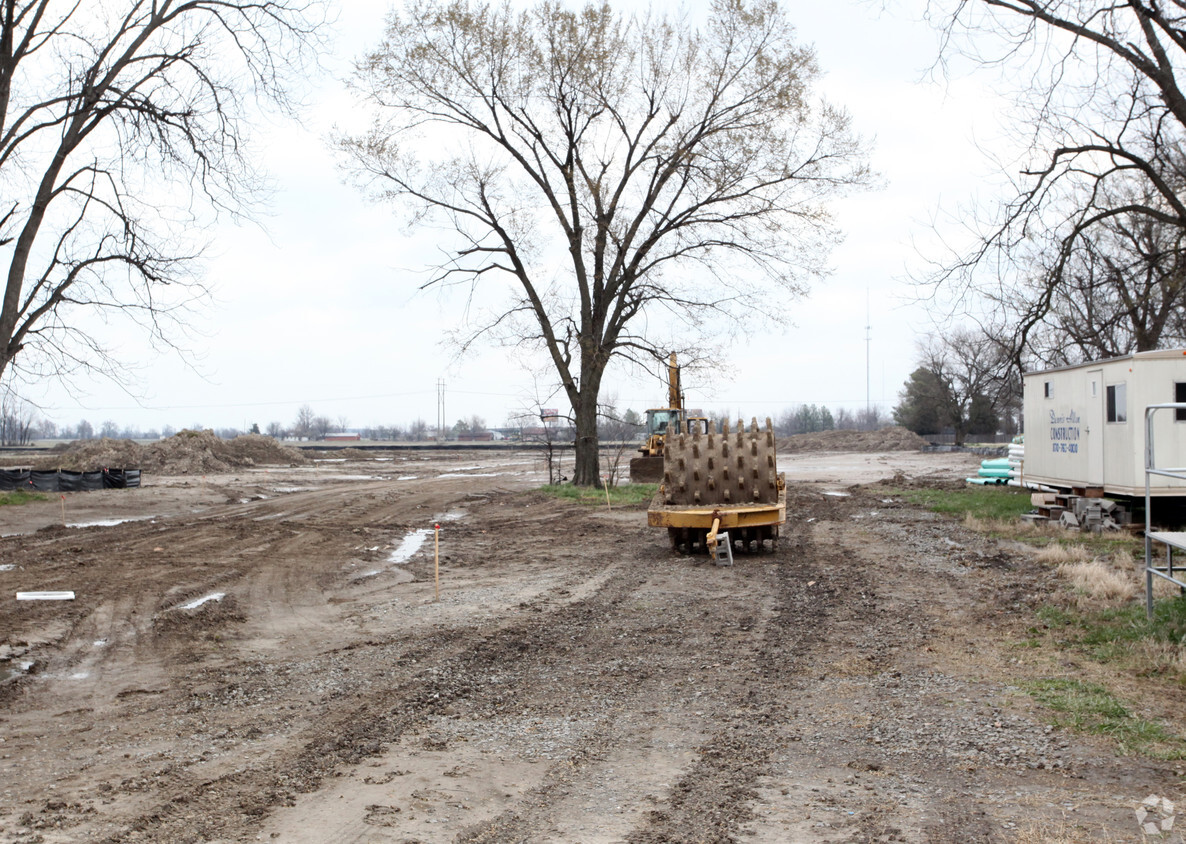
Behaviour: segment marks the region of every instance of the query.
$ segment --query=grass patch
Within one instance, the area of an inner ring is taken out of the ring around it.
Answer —
[[[891,494],[916,505],[924,507],[938,513],[964,518],[968,517],[987,520],[1017,520],[1022,514],[1030,512],[1033,508],[1029,492],[1001,486],[958,489],[930,489],[886,490]]]
[[[0,492],[0,506],[18,506],[26,504],[32,501],[42,501],[49,500],[49,496],[41,493],[29,492],[22,490],[18,490],[10,492]]]
[[[1118,608],[1108,608],[1092,612],[1080,612],[1053,606],[1042,607],[1037,613],[1049,628],[1073,630],[1076,636],[1071,642],[1090,649],[1098,646],[1138,642],[1146,640],[1186,646],[1186,599],[1177,598],[1155,602],[1153,619],[1148,619],[1143,601],[1135,601]]]
[[[1016,540],[1040,547],[1057,544],[1082,546],[1087,553],[1084,558],[1143,550],[1143,542],[1126,533],[1075,534],[1075,542],[1068,542],[1069,532],[1055,524],[1035,523],[1019,518],[1034,510],[1030,491],[1003,486],[953,489],[904,489],[885,487],[884,491],[911,504],[960,519],[967,528],[994,538]]]
[[[1025,690],[1038,702],[1057,713],[1055,724],[1080,732],[1108,736],[1116,741],[1122,753],[1134,753],[1161,759],[1186,759],[1186,741],[1168,732],[1159,724],[1132,716],[1122,701],[1101,685],[1068,678],[1049,678],[1025,683]]]
[[[542,486],[541,492],[556,498],[594,506],[606,506],[606,490],[590,487],[579,487],[569,484]],[[609,487],[609,498],[611,506],[629,506],[649,503],[658,488],[658,484],[623,484]]]
[[[1155,601],[1153,619],[1147,617],[1143,599],[1133,600],[1121,606],[1106,607],[1045,605],[1036,612],[1039,623],[1025,631],[1031,637],[1043,636],[1043,640],[1060,648],[1074,650],[1095,661],[1147,676],[1162,676],[1180,686],[1186,686],[1186,598],[1176,597]]]

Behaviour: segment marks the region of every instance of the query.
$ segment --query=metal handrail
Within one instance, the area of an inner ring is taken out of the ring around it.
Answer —
[[[1169,409],[1186,411],[1186,403],[1174,402],[1146,406],[1145,413],[1145,562],[1146,586],[1146,605],[1148,618],[1153,619],[1153,575],[1161,577],[1175,584],[1186,593],[1186,583],[1174,577],[1173,555],[1172,546],[1167,541],[1167,564],[1164,570],[1153,566],[1152,549],[1151,492],[1150,478],[1154,475],[1186,480],[1186,468],[1156,468],[1155,457],[1153,426],[1154,415],[1156,411]]]

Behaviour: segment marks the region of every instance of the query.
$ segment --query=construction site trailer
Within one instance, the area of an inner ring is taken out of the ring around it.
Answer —
[[[1116,496],[1145,496],[1145,408],[1150,405],[1186,401],[1186,349],[1143,352],[1101,361],[1026,373],[1023,380],[1025,442],[1024,481],[1070,490],[1076,489]],[[1155,418],[1159,465],[1186,466],[1186,411],[1175,411]],[[1186,496],[1185,480],[1159,477],[1149,491],[1154,496]]]

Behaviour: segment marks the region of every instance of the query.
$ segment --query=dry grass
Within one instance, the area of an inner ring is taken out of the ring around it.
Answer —
[[[1018,827],[1012,840],[1015,844],[1098,844],[1116,840],[1105,830],[1088,831],[1065,820],[1040,820],[1025,822]]]
[[[1049,523],[1041,523],[1025,521],[1017,518],[986,518],[967,513],[963,520],[963,525],[970,530],[1008,539],[1025,539],[1062,537],[1066,535],[1065,529]]]
[[[1133,645],[1132,652],[1135,663],[1140,669],[1181,677],[1186,676],[1186,649],[1180,644],[1159,640],[1144,640]]]
[[[1029,820],[1017,827],[1013,840],[1014,844],[1098,844],[1117,841],[1106,830],[1086,830],[1066,820]],[[1132,825],[1136,826],[1135,818]]]
[[[1087,562],[1068,562],[1060,564],[1057,569],[1059,575],[1069,581],[1077,597],[1085,600],[1076,603],[1101,604],[1110,605],[1124,603],[1137,595],[1138,585],[1131,572],[1121,572],[1098,560]]]
[[[1076,544],[1072,545],[1066,545],[1059,543],[1053,543],[1038,550],[1035,554],[1035,559],[1042,563],[1061,566],[1069,564],[1086,563],[1093,558],[1084,546]]]

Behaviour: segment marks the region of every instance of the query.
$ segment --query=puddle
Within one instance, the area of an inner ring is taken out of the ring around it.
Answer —
[[[27,592],[16,592],[16,599],[19,601],[66,601],[75,599],[75,593],[72,591],[31,591]]]
[[[490,472],[486,473],[472,472],[451,472],[438,475],[438,479],[465,478],[477,478],[494,477],[510,473],[500,472]]]
[[[456,510],[447,512],[434,518],[434,522],[452,522],[461,520],[469,514],[464,510]]]
[[[123,523],[154,519],[157,516],[141,516],[139,517],[133,517],[117,519],[105,519],[83,522],[73,522],[67,523],[66,527],[76,528],[99,527],[104,527],[115,526]]]
[[[35,660],[27,659],[5,665],[0,667],[0,682],[11,680],[23,676],[29,672],[35,664]]]
[[[108,643],[108,639],[98,639],[93,642],[93,647],[104,647]]]
[[[840,497],[850,497],[850,493],[845,492],[831,491],[826,491],[823,493],[825,496]]]
[[[86,679],[90,676],[89,672],[81,671],[70,675],[70,679],[77,680],[82,680]]]
[[[400,481],[411,480],[415,480],[419,476],[411,475],[404,475],[406,476],[401,476],[396,479]]]
[[[0,566],[0,571],[11,571],[15,569],[15,564],[4,564]]]
[[[312,487],[302,486],[290,486],[286,487],[273,487],[271,491],[278,493],[293,493],[303,491],[307,491],[313,489]]]
[[[208,602],[215,601],[221,601],[225,596],[226,592],[216,592],[194,600],[180,606],[176,609],[185,610],[190,610],[198,608]]]
[[[382,575],[396,583],[406,583],[411,582],[414,578],[413,574],[405,568],[398,568],[394,569],[375,569],[362,572],[351,575],[350,579],[355,582],[364,581]]]
[[[433,530],[422,527],[406,535],[399,546],[391,553],[388,559],[389,562],[399,564],[407,562],[423,545]]]

